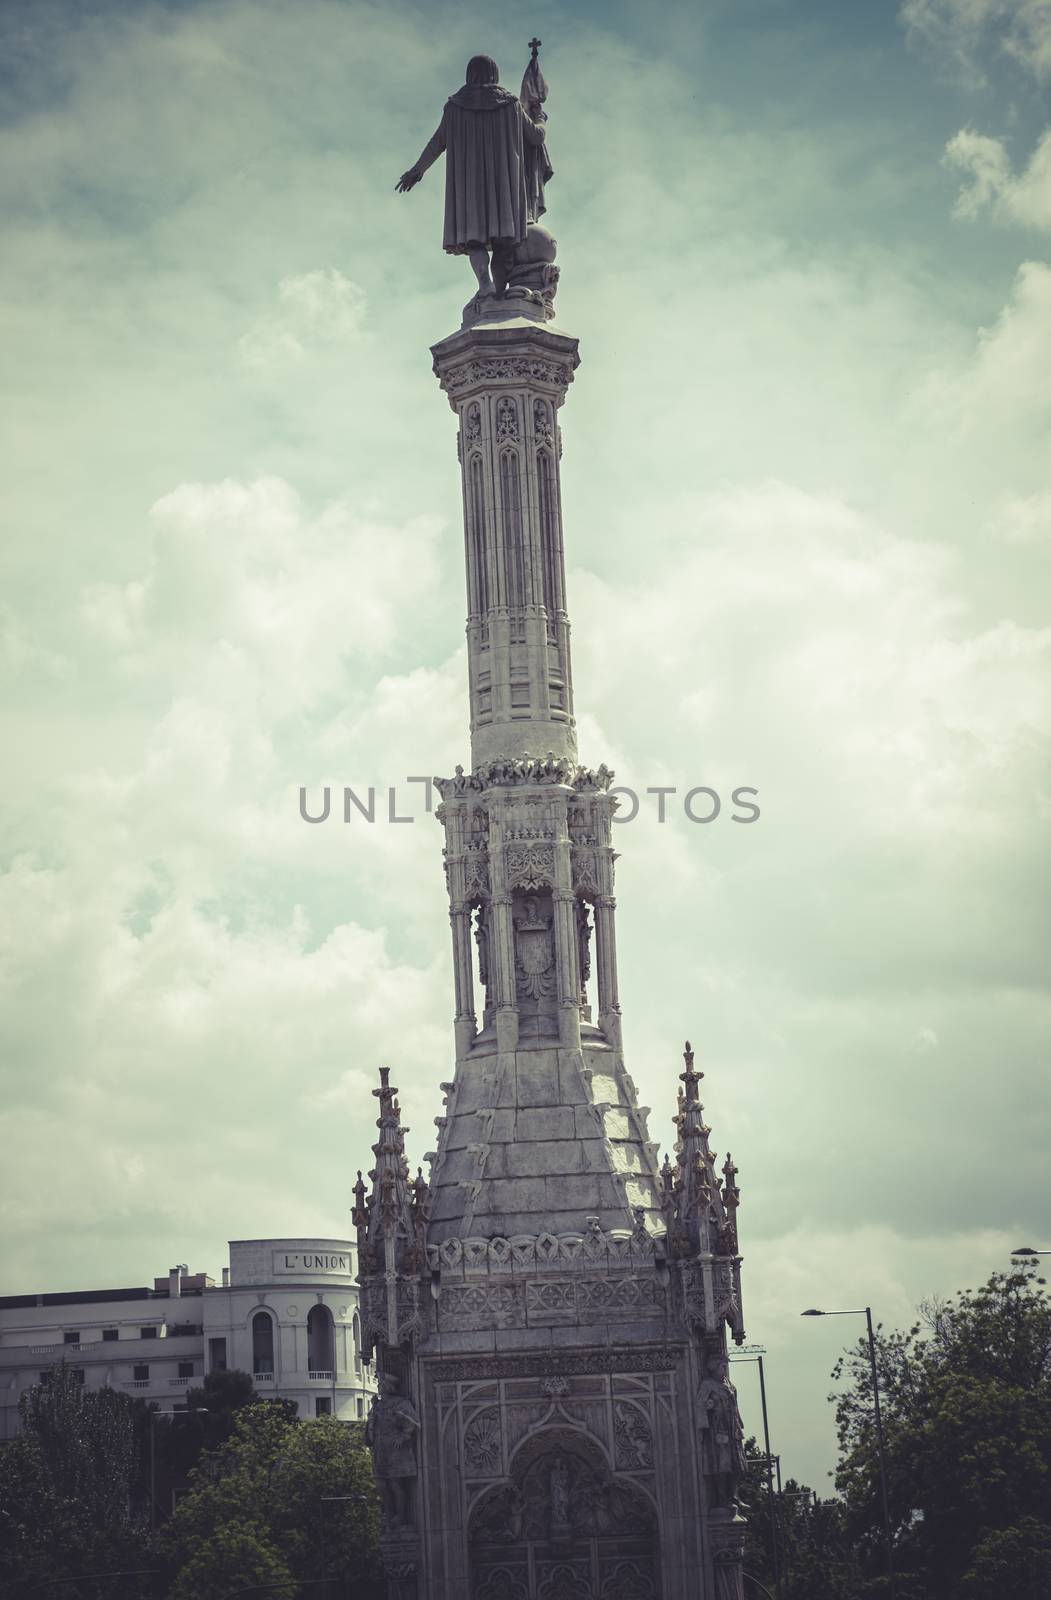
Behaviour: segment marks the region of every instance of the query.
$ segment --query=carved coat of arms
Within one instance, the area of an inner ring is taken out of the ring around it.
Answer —
[[[551,919],[543,916],[536,898],[531,896],[525,903],[525,915],[515,921],[517,982],[520,995],[536,1000],[552,994],[555,983],[554,961],[555,957]]]

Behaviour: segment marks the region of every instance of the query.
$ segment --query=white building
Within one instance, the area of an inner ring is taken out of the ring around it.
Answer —
[[[200,1385],[206,1372],[229,1368],[252,1373],[258,1393],[293,1400],[304,1418],[330,1414],[346,1421],[365,1416],[374,1385],[362,1363],[355,1246],[344,1240],[295,1238],[229,1242],[230,1264],[223,1269],[221,1286],[206,1274],[190,1274],[182,1264],[147,1287],[0,1296],[0,1440],[18,1431],[18,1397],[58,1360],[67,1359],[90,1387],[110,1386],[155,1403],[162,1410],[184,1410],[186,1389]]]

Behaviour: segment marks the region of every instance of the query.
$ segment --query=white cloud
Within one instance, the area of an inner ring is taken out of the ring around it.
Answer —
[[[984,81],[980,63],[981,53],[991,45],[1014,60],[1039,80],[1051,75],[1051,0],[903,0],[900,15],[910,37],[929,46],[968,81],[978,84]]]
[[[344,348],[355,343],[363,332],[367,310],[366,292],[337,269],[330,267],[283,278],[278,284],[278,308],[260,316],[239,341],[240,353],[247,366],[267,369],[305,360],[309,354],[329,348]]]
[[[343,499],[310,516],[291,486],[279,478],[261,478],[252,483],[184,484],[162,497],[150,510],[153,535],[149,568],[144,576],[121,584],[99,583],[88,586],[82,598],[82,616],[107,644],[115,646],[124,669],[140,674],[179,671],[193,678],[212,704],[249,697],[266,701],[269,716],[306,708],[339,681],[348,659],[380,661],[436,581],[436,543],[442,526],[435,517],[419,517],[400,528],[357,515]]]
[[[1024,169],[1016,176],[1006,146],[1001,140],[964,128],[947,143],[944,160],[947,165],[963,172],[967,180],[958,195],[954,210],[957,217],[972,220],[988,208],[996,220],[1042,230],[1051,230],[1051,129],[1046,130]]]
[[[994,535],[1010,545],[1035,545],[1043,547],[1051,546],[1051,491],[1027,495],[1005,495],[989,521]]]

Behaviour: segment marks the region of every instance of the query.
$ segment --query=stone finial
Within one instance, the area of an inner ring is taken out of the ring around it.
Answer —
[[[361,1228],[367,1224],[368,1217],[366,1205],[366,1188],[360,1168],[357,1173],[357,1180],[353,1188],[354,1202],[352,1213],[352,1221],[357,1228]]]

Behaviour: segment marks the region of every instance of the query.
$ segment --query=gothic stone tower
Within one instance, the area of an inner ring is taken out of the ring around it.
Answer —
[[[511,296],[468,306],[464,329],[433,347],[434,369],[457,417],[466,543],[471,768],[439,783],[452,933],[456,1058],[429,1176],[410,1180],[398,1103],[384,1068],[370,1197],[359,1173],[356,1198],[366,1352],[377,1361],[382,1392],[368,1425],[385,1506],[383,1549],[392,1600],[735,1600],[741,1593],[741,1528],[733,1497],[742,1464],[740,1419],[726,1369],[727,1332],[742,1340],[734,1163],[716,1171],[688,1044],[678,1092],[676,1158],[661,1165],[622,1053],[615,931],[612,773],[577,760],[560,498],[560,410],[578,362],[577,340],[549,325],[551,296]]]

